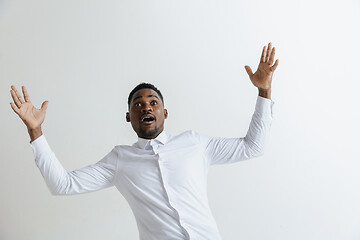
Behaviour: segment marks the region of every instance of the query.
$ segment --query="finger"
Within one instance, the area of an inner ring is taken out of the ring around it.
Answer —
[[[31,102],[29,95],[25,86],[22,86],[22,90],[24,97],[25,101],[27,102]]]
[[[279,59],[278,58],[275,62],[275,64],[271,67],[271,71],[275,71],[279,63]]]
[[[245,68],[250,78],[251,76],[252,78],[253,73],[250,67],[246,65]]]
[[[10,102],[11,107],[16,114],[19,114],[19,110],[15,104],[11,102],[11,104]]]
[[[48,101],[44,101],[42,104],[41,109],[42,112],[46,112],[47,107],[48,105]]]
[[[12,88],[15,92],[17,97],[21,103],[21,104],[25,102],[24,101],[22,97],[18,91],[15,87],[16,86],[12,86]]]
[[[271,53],[269,61],[269,65],[272,65],[274,61],[275,51],[275,47],[274,47],[271,52]]]
[[[261,62],[265,62],[266,52],[266,46],[263,47],[262,55],[260,61]]]
[[[13,98],[14,102],[19,109],[21,105],[21,103],[16,94],[14,90],[10,90],[12,98]]]
[[[271,42],[269,42],[266,54],[266,57],[265,62],[268,62],[270,57],[270,53],[272,49],[272,46]]]

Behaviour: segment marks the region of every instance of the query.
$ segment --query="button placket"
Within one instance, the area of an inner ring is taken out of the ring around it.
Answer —
[[[188,231],[184,228],[182,219],[181,219],[177,210],[176,209],[176,202],[174,205],[174,201],[171,200],[171,191],[169,187],[168,183],[166,179],[166,172],[164,167],[164,163],[161,158],[161,154],[158,153],[157,148],[158,150],[158,146],[156,143],[156,150],[152,145],[154,153],[157,153],[158,157],[158,164],[161,181],[163,186],[166,197],[168,201],[169,206],[174,212],[178,220],[179,225],[184,232],[184,233],[188,240],[189,239],[189,235]]]

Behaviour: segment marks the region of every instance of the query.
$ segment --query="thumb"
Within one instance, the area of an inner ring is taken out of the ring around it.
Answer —
[[[48,101],[44,101],[42,104],[41,109],[42,112],[46,112],[47,107],[49,102]]]
[[[252,76],[253,74],[253,73],[251,69],[247,64],[245,67],[245,68],[250,78]]]

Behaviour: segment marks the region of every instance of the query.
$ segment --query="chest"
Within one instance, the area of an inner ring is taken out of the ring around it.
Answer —
[[[159,185],[159,183],[166,183],[176,188],[188,187],[190,185],[199,184],[206,181],[207,169],[203,156],[203,151],[195,144],[190,143],[174,146],[170,145],[162,145],[154,146],[154,150],[146,150],[140,149],[135,152],[125,152],[119,159],[117,174],[120,180],[126,184],[131,184],[140,188]]]

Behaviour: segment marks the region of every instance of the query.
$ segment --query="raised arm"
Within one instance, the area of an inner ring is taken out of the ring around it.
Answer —
[[[36,164],[40,171],[50,191],[54,195],[70,195],[91,192],[103,189],[112,186],[116,169],[117,152],[115,148],[102,159],[94,164],[69,172],[65,170],[48,144],[44,135],[43,135],[31,143],[34,152]]]
[[[22,86],[22,91],[24,96],[24,100],[18,91],[15,86],[11,86],[10,92],[14,102],[11,102],[10,104],[13,110],[22,120],[25,124],[27,128],[32,142],[36,139],[42,135],[41,125],[44,121],[48,104],[48,101],[44,101],[40,109],[35,108],[32,103],[29,95],[27,91],[25,86]]]
[[[255,110],[249,128],[245,137],[239,138],[204,138],[205,146],[205,154],[208,164],[223,164],[232,163],[247,159],[254,158],[260,156],[264,153],[266,139],[270,129],[272,120],[272,108],[273,102],[271,99],[271,86],[273,73],[278,65],[279,60],[274,61],[275,53],[275,49],[269,42],[268,47],[264,46],[257,71],[254,74],[249,66],[244,66],[252,82],[259,90],[259,96],[256,103]]]
[[[31,101],[28,93],[24,85],[22,89],[24,100],[18,91],[14,86],[11,86],[11,95],[14,101],[14,102],[10,104],[15,113],[21,118],[27,127],[31,140],[31,146],[34,152],[36,164],[40,171],[51,193],[55,195],[64,195],[84,193],[95,191],[112,186],[116,167],[117,152],[115,148],[101,160],[96,163],[80,169],[69,172],[66,171],[58,160],[48,144],[44,135],[42,134],[41,125],[44,122],[48,101],[44,101],[40,109],[35,108],[31,102]]]

